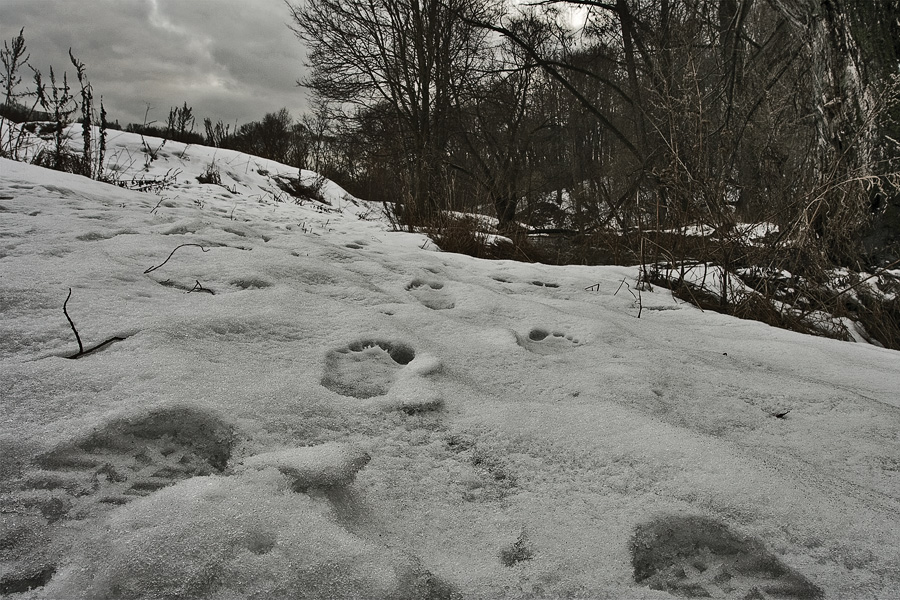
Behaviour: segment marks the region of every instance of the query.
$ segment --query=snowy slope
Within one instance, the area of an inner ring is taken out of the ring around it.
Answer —
[[[227,151],[168,143],[146,173],[138,136],[112,132],[110,157],[126,180],[180,171],[173,186],[159,193],[142,193],[0,159],[0,351],[2,526],[0,593],[16,598],[670,598],[674,595],[737,598],[900,598],[900,353],[874,347],[805,336],[696,309],[659,290],[641,293],[641,317],[633,293],[634,268],[562,267],[486,261],[440,252],[422,236],[389,231],[374,207],[328,183],[324,202],[276,202],[275,174],[297,175],[286,166]],[[87,349],[113,338],[100,350],[73,359],[79,348],[61,307],[71,288],[67,309]],[[214,162],[226,187],[195,181]]]

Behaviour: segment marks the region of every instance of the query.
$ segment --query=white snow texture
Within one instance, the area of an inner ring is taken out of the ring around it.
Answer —
[[[125,182],[180,171],[173,185],[161,191],[138,192],[0,159],[0,596],[20,599],[541,598],[900,598],[900,354],[872,346],[815,338],[692,308],[660,289],[642,292],[639,319],[630,267],[561,267],[482,260],[441,252],[421,235],[390,231],[378,206],[352,197],[328,181],[323,202],[277,193],[275,176],[298,177],[297,169],[234,152],[168,142],[154,161],[145,161],[138,136],[111,131],[109,157]],[[224,185],[199,184],[196,177],[214,164]],[[81,353],[62,309],[65,305],[87,352]]]

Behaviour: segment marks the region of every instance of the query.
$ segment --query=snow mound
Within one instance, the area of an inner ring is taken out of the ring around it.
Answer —
[[[259,470],[274,468],[290,479],[295,491],[304,491],[311,488],[330,488],[350,485],[357,474],[371,459],[369,454],[351,445],[342,443],[327,443],[318,446],[289,449],[264,453],[246,458],[236,471]]]
[[[289,491],[286,478],[273,468],[230,478],[214,476],[191,479],[111,513],[106,521],[76,549],[74,558],[41,592],[42,597],[97,600],[170,598],[223,600],[227,598],[328,598],[415,599],[450,597],[449,589],[410,558],[367,541],[342,528],[330,516],[324,501]]]

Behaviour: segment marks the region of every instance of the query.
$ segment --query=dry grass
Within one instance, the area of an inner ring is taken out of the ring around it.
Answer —
[[[624,235],[610,231],[531,237],[524,228],[512,228],[499,237],[476,217],[438,213],[418,224],[416,230],[424,232],[444,251],[464,254],[478,258],[554,264],[644,264],[647,283],[672,290],[673,296],[702,308],[805,334],[848,340],[852,338],[842,319],[848,319],[862,326],[869,341],[900,351],[900,280],[891,277],[888,290],[854,285],[852,294],[838,293],[831,287],[834,265],[813,248],[784,245],[752,245],[734,236],[700,236],[666,232],[639,233]],[[717,265],[727,271],[731,277],[747,286],[748,291],[726,298],[715,292],[682,280],[678,275],[682,265]],[[859,276],[851,273],[851,281],[859,283]],[[790,272],[788,279],[776,274]]]
[[[843,306],[853,319],[862,324],[870,338],[886,348],[900,350],[900,296],[888,298],[864,288],[859,288],[853,299],[843,300]]]
[[[478,258],[497,260],[514,260],[522,262],[538,262],[546,264],[558,264],[552,255],[541,248],[531,243],[526,232],[518,229],[508,232],[502,238],[482,230],[485,228],[473,217],[442,214],[434,217],[420,228],[444,251],[464,254]]]

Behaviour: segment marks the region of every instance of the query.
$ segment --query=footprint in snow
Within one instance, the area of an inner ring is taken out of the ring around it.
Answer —
[[[519,345],[532,352],[538,354],[547,355],[559,353],[580,345],[579,339],[571,335],[558,331],[553,331],[542,328],[534,328],[529,333],[527,337],[523,338],[517,335],[517,341]]]
[[[799,599],[818,599],[824,597],[822,591],[800,574],[785,565],[767,550],[759,540],[734,534],[724,524],[698,516],[665,516],[637,526],[631,548],[634,579],[638,583],[682,597],[694,598],[699,597],[728,598],[738,600]]]
[[[255,290],[264,289],[272,286],[273,284],[269,281],[257,276],[247,276],[245,277],[238,278],[230,280],[230,284],[242,290]]]
[[[29,504],[29,494],[37,501],[33,508],[52,518],[59,518],[68,513],[90,513],[97,504],[123,504],[190,477],[220,472],[225,469],[235,442],[234,428],[209,412],[187,407],[170,407],[152,411],[139,416],[118,418],[76,440],[64,443],[38,457],[36,462],[40,469],[26,473],[21,482],[20,504]],[[56,507],[57,514],[45,514]]]
[[[328,351],[325,360],[325,370],[321,383],[327,389],[344,396],[365,399],[386,394],[394,381],[397,370],[401,367],[410,363],[415,357],[415,351],[408,345],[396,342],[380,340],[360,340],[340,349]]]
[[[433,310],[445,310],[455,308],[455,303],[453,297],[444,289],[444,284],[437,281],[416,278],[406,286],[406,290],[410,292],[421,304]]]
[[[115,419],[87,434],[59,445],[35,458],[36,469],[27,469],[18,480],[10,482],[12,491],[4,495],[0,507],[4,517],[2,524],[5,572],[0,579],[0,595],[23,592],[48,585],[57,570],[51,539],[73,527],[70,522],[98,515],[118,505],[125,504],[192,477],[223,472],[236,442],[234,429],[216,416],[201,410],[185,407],[171,407],[151,411],[140,415]]]

